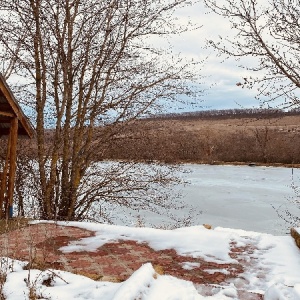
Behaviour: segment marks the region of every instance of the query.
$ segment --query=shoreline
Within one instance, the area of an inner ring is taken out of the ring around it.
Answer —
[[[236,166],[263,167],[274,167],[295,168],[300,168],[300,164],[277,163],[273,163],[251,162],[243,162],[235,161],[233,162],[215,161],[210,162],[206,161],[183,160],[171,161],[150,160],[144,159],[131,160],[127,159],[105,159],[101,161],[105,161],[126,162],[132,162],[150,164],[155,162],[160,164],[173,165],[179,164],[180,165],[186,164],[205,165],[229,165]]]

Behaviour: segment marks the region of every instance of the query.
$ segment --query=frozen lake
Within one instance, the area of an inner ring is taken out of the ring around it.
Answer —
[[[291,188],[293,176],[293,171],[295,183],[300,183],[300,169],[295,169],[272,167],[227,166],[197,165],[187,165],[186,167],[191,169],[191,173],[187,174],[186,179],[191,183],[184,189],[184,197],[185,201],[204,211],[199,217],[202,223],[209,223],[215,227],[218,226],[249,230],[270,233],[277,235],[283,234],[287,232],[289,225],[278,217],[276,210],[273,207],[277,208],[282,207],[282,209],[288,208],[299,216],[300,209],[296,209],[291,200],[295,198],[295,191]]]
[[[288,232],[290,225],[283,221],[278,215],[276,211],[273,207],[283,209],[288,208],[300,217],[300,209],[296,208],[290,201],[295,198],[295,191],[291,188],[293,176],[291,168],[265,167],[235,166],[194,165],[184,165],[184,168],[191,171],[182,175],[190,184],[183,188],[183,198],[186,203],[194,206],[196,211],[203,211],[193,222],[193,226],[206,223],[215,227],[219,226],[282,235]],[[149,214],[142,214],[145,219],[145,225],[151,224],[158,224],[163,221],[163,217]],[[300,169],[294,169],[294,179],[300,186]],[[185,211],[181,209],[178,213],[183,215],[188,212],[188,207]]]

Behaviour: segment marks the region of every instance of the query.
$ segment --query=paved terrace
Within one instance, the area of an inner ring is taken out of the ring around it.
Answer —
[[[59,247],[66,246],[70,241],[79,240],[86,237],[94,236],[94,232],[75,227],[61,226],[54,224],[47,224],[39,223],[0,235],[0,255],[9,257],[24,261],[25,260],[29,262],[28,267],[42,270],[48,268],[67,271],[87,276],[95,280],[111,281],[118,282],[126,280],[132,273],[141,267],[144,263],[151,262],[158,273],[171,275],[183,279],[191,281],[197,286],[208,296],[211,291],[207,284],[221,284],[237,277],[244,272],[246,268],[250,268],[251,264],[255,264],[255,259],[251,256],[255,247],[249,239],[249,244],[245,247],[237,247],[232,243],[230,256],[239,262],[236,264],[219,264],[205,261],[204,259],[178,255],[174,249],[155,251],[146,244],[141,244],[134,241],[120,241],[111,243],[107,243],[99,248],[94,252],[79,252],[63,253]],[[246,292],[242,287],[242,282],[239,294],[239,299],[262,299],[262,295]],[[200,263],[200,266],[191,270],[187,270],[182,267],[182,263],[186,261]]]

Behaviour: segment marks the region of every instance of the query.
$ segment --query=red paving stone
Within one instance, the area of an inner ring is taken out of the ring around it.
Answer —
[[[235,278],[244,271],[244,268],[247,264],[243,258],[248,253],[250,256],[254,249],[250,245],[246,247],[240,248],[233,244],[230,256],[239,262],[235,264],[220,264],[206,261],[200,258],[196,258],[178,255],[175,250],[171,249],[156,251],[151,248],[145,243],[142,244],[135,241],[127,241],[121,240],[117,242],[107,243],[99,248],[94,252],[89,252],[85,251],[79,252],[64,253],[60,251],[60,247],[65,246],[71,241],[93,236],[94,232],[75,227],[61,226],[54,224],[41,224],[32,225],[18,230],[12,231],[7,234],[0,235],[0,255],[31,262],[32,267],[43,268],[50,268],[59,269],[100,279],[104,276],[113,278],[118,281],[126,280],[130,275],[144,264],[149,262],[163,273],[194,282],[196,284],[219,284],[225,281]],[[191,262],[201,264],[191,270],[184,269],[182,264],[185,262]],[[253,299],[263,299],[258,295],[253,295]],[[242,251],[243,255],[239,255]]]

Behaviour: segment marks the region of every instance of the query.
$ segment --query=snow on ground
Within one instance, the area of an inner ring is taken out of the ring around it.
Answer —
[[[218,227],[213,230],[208,230],[201,226],[186,227],[173,230],[164,230],[148,228],[135,228],[100,224],[69,222],[58,222],[58,225],[75,226],[96,232],[95,236],[81,239],[61,248],[62,252],[83,251],[94,251],[104,243],[120,240],[134,240],[138,242],[147,242],[154,250],[175,249],[178,254],[203,258],[208,261],[227,263],[236,262],[228,255],[232,241],[238,246],[243,246],[250,241],[257,246],[253,254],[256,263],[245,268],[245,272],[230,282],[224,282],[222,286],[211,286],[217,290],[212,296],[201,295],[201,289],[190,282],[167,275],[161,275],[157,274],[150,263],[145,264],[123,283],[100,282],[66,272],[51,270],[42,271],[36,270],[23,270],[24,262],[12,261],[7,258],[3,258],[0,265],[2,271],[8,273],[3,289],[6,299],[10,300],[29,299],[29,286],[45,299],[70,299],[133,300],[137,299],[148,300],[199,300],[203,299],[220,300],[231,300],[238,299],[238,293],[240,289],[263,294],[265,300],[281,300],[300,299],[300,251],[296,246],[292,238],[288,236],[272,236],[274,235]],[[197,266],[187,262],[184,266],[187,270]]]

